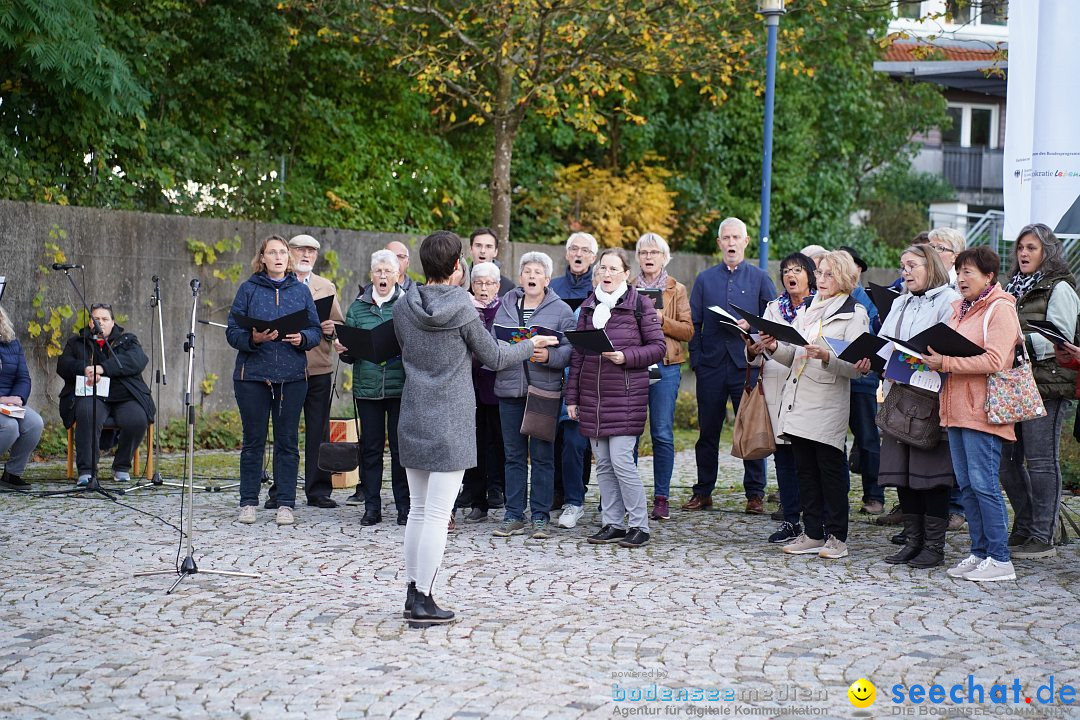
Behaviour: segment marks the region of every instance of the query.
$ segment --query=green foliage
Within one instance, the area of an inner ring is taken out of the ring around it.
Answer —
[[[692,393],[685,391],[680,391],[677,397],[674,418],[674,427],[678,428],[695,430],[698,428],[697,413],[697,406],[696,397]]]
[[[33,339],[44,339],[46,356],[50,358],[58,357],[62,353],[64,341],[69,332],[68,327],[79,327],[79,323],[86,324],[86,314],[81,308],[77,316],[71,305],[67,304],[52,306],[47,304],[47,295],[50,284],[50,266],[54,263],[65,263],[67,258],[60,245],[67,237],[67,232],[54,223],[49,232],[49,241],[44,243],[41,261],[36,269],[37,283],[37,290],[31,302],[34,319],[27,324],[28,336]]]
[[[955,191],[944,178],[927,173],[911,172],[902,167],[890,167],[875,176],[863,204],[868,213],[866,224],[886,246],[900,251],[908,245],[914,236],[928,228],[927,208],[932,202],[948,201],[955,198]]]
[[[242,446],[243,439],[242,426],[238,411],[230,410],[214,413],[197,415],[194,431],[195,446],[201,450],[235,450]],[[187,445],[187,426],[185,417],[176,417],[163,426],[159,425],[155,426],[157,447],[163,452],[176,452],[185,450]]]

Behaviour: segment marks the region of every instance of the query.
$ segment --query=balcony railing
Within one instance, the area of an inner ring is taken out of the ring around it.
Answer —
[[[942,149],[942,175],[959,191],[1003,191],[1003,150],[982,147],[963,147],[946,144]]]

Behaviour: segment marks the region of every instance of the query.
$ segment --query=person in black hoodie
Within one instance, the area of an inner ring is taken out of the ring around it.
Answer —
[[[238,350],[233,377],[234,391],[243,427],[243,444],[240,462],[240,523],[254,524],[258,502],[268,421],[272,415],[274,428],[273,475],[277,489],[277,525],[290,525],[294,523],[293,511],[299,462],[298,441],[299,418],[307,392],[307,350],[321,343],[323,336],[312,294],[295,276],[287,242],[279,236],[270,236],[261,242],[251,263],[252,275],[239,288],[232,305],[226,332],[228,343]],[[307,324],[301,331],[280,337],[277,330],[246,329],[238,324],[237,316],[272,321],[301,310],[306,312]]]
[[[68,340],[57,364],[56,372],[65,382],[59,398],[59,412],[66,428],[75,424],[76,463],[78,471],[78,486],[86,486],[93,472],[93,442],[99,441],[104,424],[118,427],[118,443],[113,462],[114,480],[128,483],[134,453],[156,411],[149,389],[142,377],[148,358],[135,335],[116,324],[110,304],[93,304],[90,312],[92,319],[89,326]],[[76,389],[78,378],[83,378],[82,385],[87,388],[98,385],[96,428],[93,395],[78,396]],[[100,335],[93,330],[94,319],[100,327]],[[109,379],[109,388],[105,393],[103,379]]]

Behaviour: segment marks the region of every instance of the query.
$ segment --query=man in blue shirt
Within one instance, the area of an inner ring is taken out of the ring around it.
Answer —
[[[693,284],[690,301],[694,335],[689,343],[690,363],[696,375],[696,392],[698,407],[699,437],[696,443],[697,480],[690,501],[683,505],[683,510],[701,510],[712,505],[711,495],[717,482],[719,441],[729,399],[737,412],[742,393],[746,372],[745,345],[742,336],[721,326],[718,315],[707,308],[716,305],[733,314],[735,305],[760,315],[768,303],[776,297],[776,290],[767,273],[746,261],[745,252],[748,241],[745,223],[736,218],[727,218],[720,225],[717,242],[722,262],[700,273]],[[746,513],[763,514],[766,482],[764,460],[744,461],[744,489],[747,500]]]

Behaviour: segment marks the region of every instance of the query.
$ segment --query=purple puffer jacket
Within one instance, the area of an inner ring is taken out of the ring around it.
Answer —
[[[649,393],[648,365],[662,361],[667,351],[659,317],[650,298],[639,295],[635,288],[630,287],[615,306],[604,329],[615,349],[624,352],[626,359],[625,365],[617,365],[599,355],[582,353],[575,349],[571,358],[570,373],[565,397],[567,405],[578,405],[579,431],[586,437],[636,436],[644,431]],[[581,305],[578,330],[593,329],[592,317],[596,304],[595,295],[591,294]],[[640,330],[635,312],[639,296],[641,300]]]

